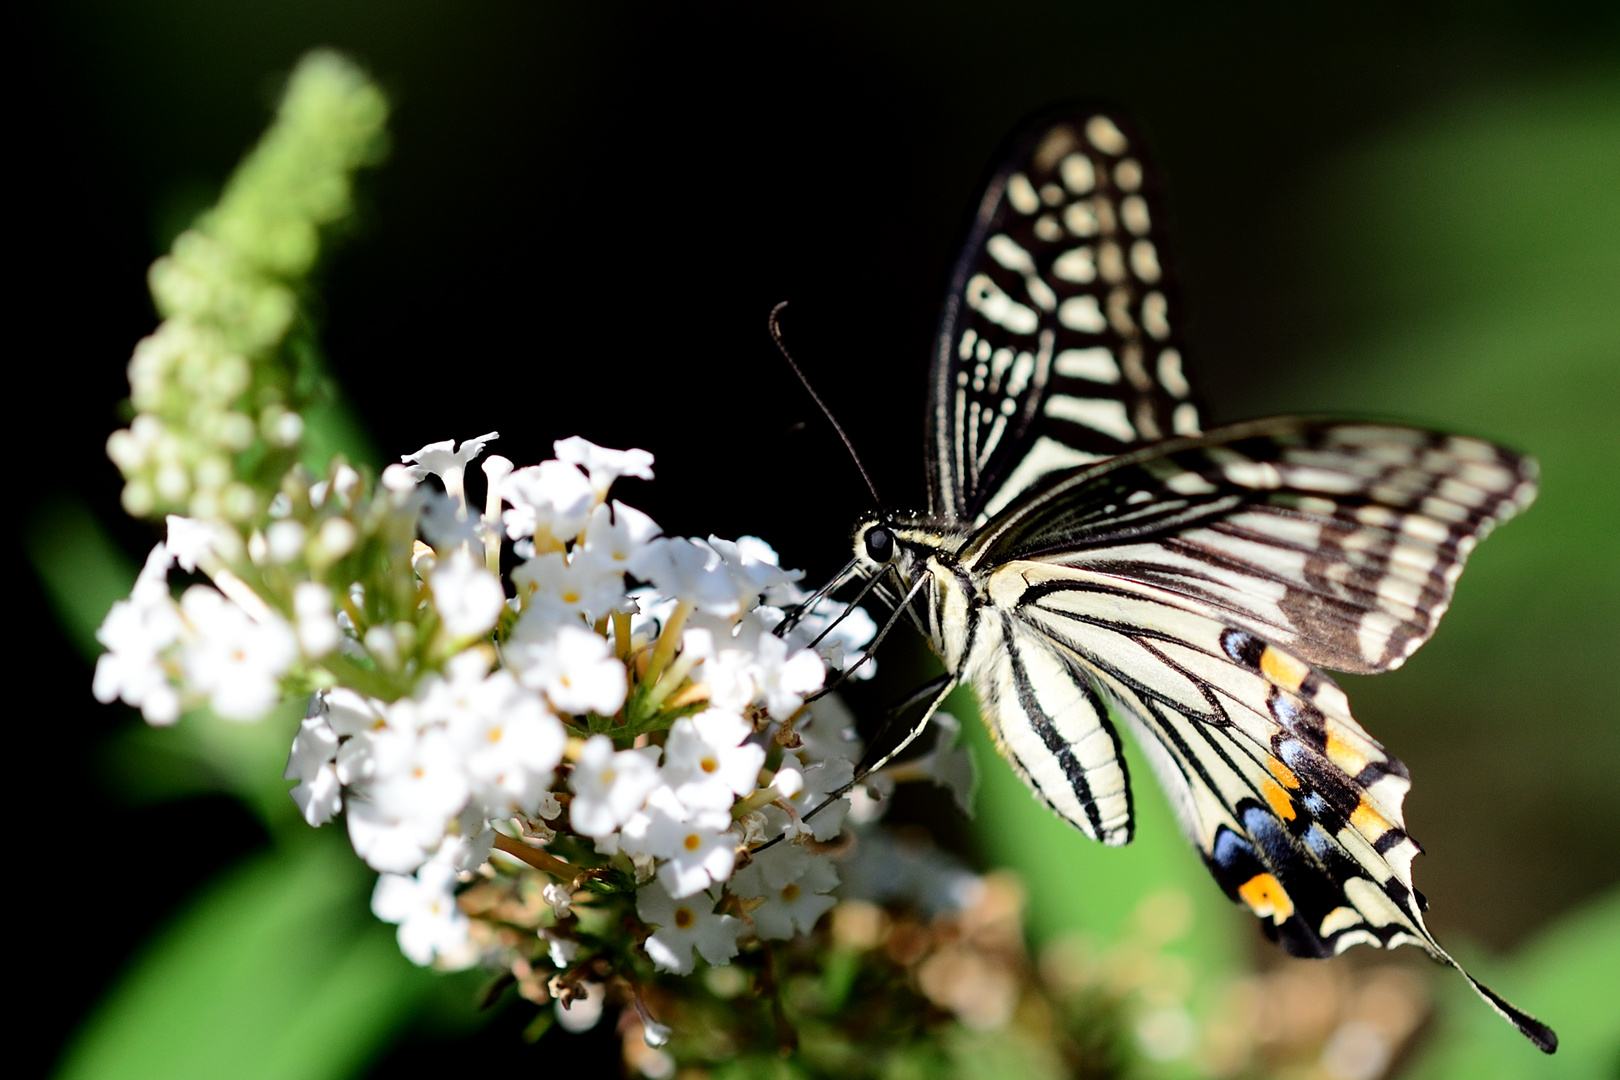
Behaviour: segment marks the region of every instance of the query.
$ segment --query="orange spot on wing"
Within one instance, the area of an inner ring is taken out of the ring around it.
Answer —
[[[1296,790],[1300,787],[1300,781],[1293,771],[1280,761],[1274,758],[1268,758],[1266,762],[1267,768],[1280,784],[1287,789]]]
[[[1326,725],[1326,753],[1331,762],[1350,776],[1354,777],[1364,769],[1370,760],[1358,747],[1345,738],[1343,727],[1331,721]]]
[[[1278,784],[1270,780],[1263,780],[1261,789],[1268,803],[1275,814],[1282,819],[1290,821],[1294,820],[1296,812],[1291,800],[1285,790]]]
[[[1291,899],[1276,878],[1268,873],[1262,873],[1251,878],[1237,889],[1240,897],[1259,917],[1272,919],[1275,924],[1281,924],[1293,914],[1294,906]]]
[[[1352,826],[1365,837],[1375,841],[1391,828],[1390,822],[1371,808],[1366,800],[1362,799],[1349,818]]]
[[[1309,666],[1297,658],[1273,646],[1267,646],[1261,654],[1259,665],[1263,674],[1270,682],[1291,692],[1297,692],[1310,672]]]

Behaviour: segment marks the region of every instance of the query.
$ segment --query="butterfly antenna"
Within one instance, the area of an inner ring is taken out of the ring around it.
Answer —
[[[877,648],[903,616],[905,612],[905,608],[920,591],[929,579],[922,576],[901,600],[902,607],[896,609],[858,659],[835,678],[832,682],[804,699],[807,704],[832,693],[872,658]]]
[[[882,509],[885,505],[850,439],[831,411],[814,389],[807,377],[791,355],[784,342],[779,323],[779,314],[787,305],[787,300],[774,305],[768,320],[770,333],[776,345],[812,399],[825,416],[848,451],[878,507]]]
[[[849,579],[859,562],[859,558],[852,558],[834,577],[808,597],[787,611],[783,620],[771,631],[778,639],[794,629],[807,613],[811,611],[832,592],[843,585]]]
[[[865,583],[854,597],[845,605],[844,610],[833,619],[829,623],[806,647],[813,649],[857,609],[861,601],[871,592],[878,582],[879,578],[875,576]]]

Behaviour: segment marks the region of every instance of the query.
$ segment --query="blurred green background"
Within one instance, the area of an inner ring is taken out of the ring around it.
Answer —
[[[81,1076],[408,1076],[463,1060],[481,1022],[480,1058],[535,1067],[511,1017],[474,1018],[468,983],[414,973],[364,907],[370,883],[334,830],[304,830],[283,795],[284,729],[152,731],[89,698],[89,634],[154,537],[118,513],[116,473],[103,457],[132,343],[153,327],[144,267],[202,207],[265,124],[280,79],[308,47],[342,47],[380,78],[396,104],[393,159],[365,183],[362,212],[327,267],[319,312],[328,359],[357,422],[345,437],[392,454],[498,427],[503,455],[533,462],[566,434],[657,453],[659,481],[622,493],[674,532],[760,533],[815,579],[843,560],[847,524],[864,506],[858,480],[767,343],[764,313],[785,297],[789,338],[893,501],[921,501],[922,380],[941,291],[965,210],[1000,138],[1025,112],[1076,96],[1112,102],[1139,118],[1168,177],[1195,379],[1214,422],[1278,412],[1331,411],[1400,419],[1491,437],[1540,457],[1542,498],[1476,554],[1438,637],[1398,674],[1345,680],[1360,720],[1412,767],[1408,822],[1430,853],[1414,867],[1437,936],[1506,994],[1561,1030],[1564,1049],[1542,1060],[1453,980],[1436,980],[1442,1016],[1414,1070],[1430,1076],[1620,1076],[1620,715],[1612,691],[1620,644],[1620,15],[1614,4],[1364,5],[851,4],[243,3],[67,1],[25,8],[12,72],[17,151],[13,393],[39,466],[19,506],[28,562],[18,807],[60,839],[27,878],[42,923],[23,948],[25,1070]],[[986,779],[971,830],[935,798],[898,805],[983,861],[1022,869],[1037,937],[1077,927],[1115,935],[1142,899],[1174,886],[1194,901],[1195,927],[1181,947],[1202,973],[1276,962],[1247,920],[1228,907],[1151,798],[1135,850],[1106,852],[1055,826],[995,760],[981,754]],[[860,706],[879,705],[923,669],[897,654]],[[610,1055],[613,1037],[598,1031],[575,1049]]]

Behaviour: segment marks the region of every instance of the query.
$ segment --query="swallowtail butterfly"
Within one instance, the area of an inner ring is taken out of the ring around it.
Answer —
[[[926,515],[875,514],[855,530],[856,573],[886,577],[947,667],[938,697],[898,746],[914,738],[951,687],[971,683],[999,749],[1042,802],[1090,838],[1120,846],[1133,837],[1132,797],[1115,720],[1133,729],[1212,876],[1291,955],[1327,958],[1359,943],[1387,948],[1410,943],[1462,971],[1426,929],[1410,863],[1420,848],[1405,830],[1402,808],[1410,774],[1352,718],[1344,694],[1320,668],[1364,674],[1395,669],[1433,634],[1469,552],[1495,526],[1529,505],[1536,491],[1534,461],[1483,441],[1397,426],[1284,417],[1203,431],[1184,369],[1181,313],[1163,248],[1163,203],[1140,139],[1120,117],[1092,110],[1045,118],[1018,137],[985,189],[952,277],[936,341],[928,400],[929,506]],[[1479,994],[1544,1052],[1557,1047],[1553,1031],[1464,973]]]

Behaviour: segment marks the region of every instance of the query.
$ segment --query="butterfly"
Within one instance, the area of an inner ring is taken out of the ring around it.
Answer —
[[[1183,364],[1183,322],[1163,247],[1163,198],[1139,137],[1120,115],[1073,109],[1035,122],[1017,136],[985,187],[949,284],[935,345],[928,399],[928,512],[916,516],[879,511],[856,527],[853,573],[894,588],[890,598],[924,632],[947,669],[922,717],[866,768],[878,768],[912,741],[956,684],[972,684],[998,748],[1039,800],[1087,836],[1113,846],[1130,842],[1136,817],[1116,720],[1132,730],[1215,881],[1291,955],[1326,958],[1355,945],[1415,945],[1464,974],[1482,997],[1544,1052],[1557,1048],[1555,1032],[1466,974],[1427,930],[1410,863],[1420,849],[1403,824],[1410,773],[1353,719],[1343,692],[1321,669],[1370,674],[1398,667],[1433,634],[1468,555],[1489,530],[1528,506],[1536,493],[1536,463],[1485,441],[1392,425],[1281,417],[1203,431]]]

